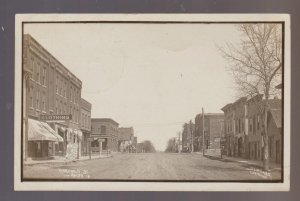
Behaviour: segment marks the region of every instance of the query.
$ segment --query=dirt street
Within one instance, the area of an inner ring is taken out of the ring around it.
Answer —
[[[257,168],[234,162],[227,162],[204,157],[200,154],[178,154],[156,153],[123,154],[118,153],[109,158],[83,161],[77,162],[49,164],[42,164],[24,167],[24,178],[67,179],[93,179],[116,180],[190,180],[269,180],[280,179],[280,171],[276,171],[269,174]]]

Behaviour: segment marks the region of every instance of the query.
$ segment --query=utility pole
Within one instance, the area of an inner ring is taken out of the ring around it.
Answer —
[[[202,145],[203,157],[205,154],[205,138],[204,123],[204,109],[202,106]]]
[[[181,134],[182,133],[178,132],[178,153],[181,153],[181,144],[182,144],[180,140],[180,136]]]
[[[191,145],[192,143],[191,150],[192,154],[194,151],[194,138],[192,128],[192,122],[190,119],[190,126],[191,140],[192,140]]]

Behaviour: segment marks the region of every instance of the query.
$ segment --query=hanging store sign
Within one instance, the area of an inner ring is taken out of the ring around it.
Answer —
[[[72,115],[40,115],[40,120],[43,121],[59,122],[62,122],[72,120]]]

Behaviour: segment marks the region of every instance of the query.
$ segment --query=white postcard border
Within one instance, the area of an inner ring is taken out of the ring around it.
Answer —
[[[291,61],[290,54],[291,50],[290,17],[288,14],[16,14],[15,23],[15,96],[14,129],[14,189],[18,191],[111,191],[288,191],[290,188],[290,111],[291,102],[290,98],[291,80]],[[53,21],[57,22],[64,21],[162,21],[213,22],[223,22],[262,21],[266,22],[281,21],[285,21],[285,36],[284,75],[284,134],[284,162],[283,166],[284,170],[284,183],[227,182],[128,182],[98,182],[93,181],[89,182],[67,182],[63,181],[51,182],[45,181],[21,182],[21,132],[22,116],[20,118],[22,101],[21,97],[22,77],[22,22],[28,22]]]

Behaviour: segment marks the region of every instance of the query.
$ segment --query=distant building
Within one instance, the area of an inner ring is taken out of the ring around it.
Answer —
[[[127,128],[122,127],[120,129],[119,127],[118,138],[118,151],[123,152],[131,152],[133,147],[134,141],[134,131],[133,127],[125,127]]]
[[[194,133],[195,128],[195,124],[191,122],[190,123],[186,123],[183,125],[182,138],[182,151],[185,152],[191,152],[192,150],[192,133]],[[194,141],[195,141],[194,145],[194,149],[197,150],[198,150],[198,138],[195,138]]]
[[[119,130],[118,128],[119,124],[115,121],[109,118],[92,118],[91,121],[91,126],[92,131],[91,135],[95,140],[91,143],[93,151],[94,150],[96,150],[100,147],[98,138],[99,139],[103,140],[102,145],[102,150],[118,151],[118,134]]]
[[[204,113],[204,129],[203,126],[203,118],[202,114],[198,114],[195,119],[195,139],[194,143],[195,147],[194,146],[195,151],[199,151],[203,149],[203,145],[202,147],[203,141],[203,128],[204,130],[204,149],[220,149],[220,143],[222,139],[224,136],[224,114],[222,113]]]
[[[89,144],[88,139],[90,137],[91,131],[91,110],[92,106],[91,103],[90,103],[82,98],[81,97],[81,102],[80,104],[81,108],[80,127],[83,134],[82,141],[81,155],[88,155],[88,147],[89,149],[88,142]]]
[[[137,151],[135,152],[140,153],[145,153],[145,147],[144,143],[137,143]]]

